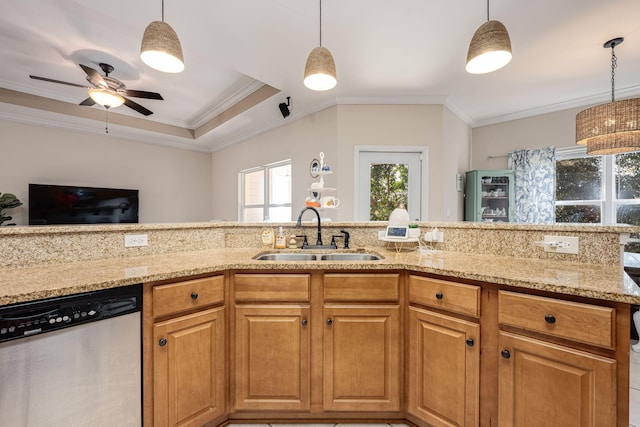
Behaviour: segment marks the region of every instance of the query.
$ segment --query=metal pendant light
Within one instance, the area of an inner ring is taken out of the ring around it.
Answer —
[[[142,39],[140,56],[143,62],[152,68],[163,72],[172,73],[177,73],[184,70],[184,58],[180,42],[176,33],[171,26],[164,22],[164,0],[162,2],[162,21],[152,21],[146,28]]]
[[[611,48],[611,95],[612,99],[610,103],[598,105],[581,111],[576,117],[576,143],[580,145],[587,145],[587,154],[593,155],[614,154],[640,150],[640,98],[636,98],[619,101],[615,101],[615,69],[617,65],[617,59],[614,48],[623,42],[625,38],[619,37],[606,42],[602,47]]]
[[[322,47],[322,0],[320,0],[320,46],[313,49],[307,59],[304,75],[304,85],[311,90],[320,91],[324,91],[329,90],[336,86],[337,82],[335,64],[332,55],[328,49]]]
[[[487,21],[477,29],[472,38],[468,52],[466,66],[466,71],[472,74],[482,74],[491,72],[500,69],[509,63],[512,57],[510,38],[505,26],[500,21],[490,20],[489,15],[489,0],[487,0]]]

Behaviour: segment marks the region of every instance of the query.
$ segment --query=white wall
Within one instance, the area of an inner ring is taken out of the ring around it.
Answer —
[[[238,173],[245,169],[268,164],[287,159],[292,159],[292,220],[297,219],[298,214],[304,205],[304,200],[309,194],[307,190],[314,181],[309,172],[311,160],[318,157],[320,151],[324,152],[326,161],[336,173],[326,176],[325,183],[326,187],[336,187],[338,176],[343,173],[338,166],[336,147],[336,120],[337,108],[332,107],[290,123],[243,142],[212,153],[212,162],[213,218],[222,220],[238,221]]]
[[[553,146],[557,148],[575,146],[575,116],[586,107],[580,107],[501,123],[474,128],[472,132],[472,169],[507,169],[507,157],[488,159],[488,156],[504,156],[510,151],[515,149],[534,148]]]
[[[223,220],[237,220],[238,194],[237,174],[241,170],[278,161],[288,158],[292,158],[293,194],[293,220],[304,205],[304,199],[308,194],[306,190],[314,180],[309,175],[309,164],[322,150],[334,173],[325,178],[326,187],[336,187],[342,205],[332,215],[334,220],[347,221],[353,220],[354,182],[354,147],[361,145],[410,146],[429,147],[429,163],[428,192],[429,208],[426,220],[462,220],[462,195],[455,193],[455,174],[465,172],[468,162],[469,128],[451,112],[441,105],[339,105],[306,117],[243,142],[213,153],[212,161],[214,202],[214,217]]]
[[[68,130],[4,121],[0,121],[0,192],[14,193],[25,205],[7,212],[19,226],[27,224],[28,184],[32,183],[138,189],[140,193],[139,221],[143,223],[205,221],[211,219],[211,154],[152,145],[105,135],[86,134]]]

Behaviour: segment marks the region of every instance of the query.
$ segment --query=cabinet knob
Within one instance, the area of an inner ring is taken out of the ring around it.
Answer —
[[[167,345],[167,340],[165,338],[161,338],[159,341],[159,346],[163,347]]]
[[[443,298],[443,293],[439,292],[435,294],[435,295],[438,300],[442,300]]]
[[[333,322],[331,318],[329,318],[326,320],[326,324],[329,326],[331,326]]]
[[[191,293],[191,298],[192,300],[196,300],[198,297],[198,293],[194,292]]]
[[[306,326],[308,323],[307,319],[302,319],[301,324],[303,325],[301,326]]]
[[[509,359],[511,356],[509,351],[505,349],[501,351],[501,356],[505,359]]]
[[[557,321],[556,320],[555,316],[551,314],[546,314],[544,318],[547,323],[549,324],[553,324]]]
[[[466,341],[466,343],[469,347],[473,347],[474,345],[474,340],[470,338],[469,337]]]

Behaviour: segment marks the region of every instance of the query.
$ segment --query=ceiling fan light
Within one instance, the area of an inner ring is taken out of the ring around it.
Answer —
[[[337,83],[335,64],[333,57],[329,50],[321,46],[312,49],[307,59],[304,75],[304,85],[311,90],[320,91],[324,91],[329,90],[335,87]]]
[[[176,33],[171,26],[162,21],[153,21],[146,28],[142,39],[140,56],[143,62],[152,68],[163,72],[172,73],[177,73],[184,70],[184,58],[180,42]]]
[[[501,22],[493,20],[489,20],[477,29],[472,38],[468,51],[466,67],[466,71],[472,74],[482,74],[491,72],[500,69],[509,63],[512,58],[512,53],[509,35],[505,27]]]
[[[90,89],[89,88],[88,93],[89,97],[98,104],[104,107],[109,108],[115,108],[120,106],[126,101],[123,97],[116,93],[112,91],[104,89],[98,88]]]

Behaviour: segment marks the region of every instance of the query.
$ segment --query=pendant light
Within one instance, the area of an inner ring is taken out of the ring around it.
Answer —
[[[495,71],[503,67],[509,63],[512,57],[510,38],[505,26],[500,21],[490,20],[489,15],[489,0],[487,0],[487,21],[477,29],[472,38],[468,51],[466,66],[466,71],[472,74],[483,74]]]
[[[623,42],[625,38],[620,37],[607,41],[602,47],[611,49],[611,92],[612,102],[595,106],[584,110],[576,115],[576,143],[580,145],[587,145],[587,154],[594,155],[614,154],[640,150],[640,98],[636,98],[619,101],[615,101],[615,69],[617,65],[617,58],[615,54],[615,47]]]
[[[162,0],[162,21],[152,21],[146,28],[142,39],[140,56],[143,62],[152,68],[163,72],[172,73],[177,73],[184,70],[184,60],[181,45],[177,35],[170,25],[164,22],[164,0]]]
[[[320,24],[319,33],[320,45],[312,50],[307,59],[304,75],[304,85],[311,90],[320,91],[324,91],[329,90],[335,87],[337,83],[335,65],[332,55],[329,50],[322,46],[322,0],[320,0]]]

